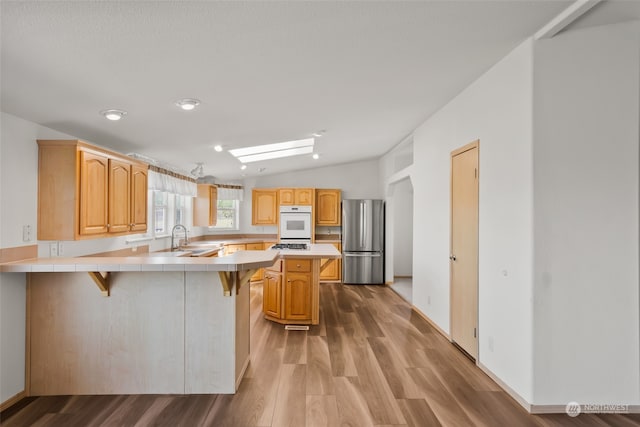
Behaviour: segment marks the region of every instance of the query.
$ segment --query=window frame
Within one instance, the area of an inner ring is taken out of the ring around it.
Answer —
[[[217,231],[239,231],[240,213],[240,201],[236,199],[219,199],[216,201],[217,215],[216,225],[209,227],[210,230]],[[221,212],[228,212],[233,211],[232,227],[224,227],[219,225]],[[221,207],[219,202],[227,202],[231,201],[234,203],[232,208]]]

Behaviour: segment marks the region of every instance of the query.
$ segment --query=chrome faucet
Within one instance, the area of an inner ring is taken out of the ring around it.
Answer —
[[[171,251],[178,249],[179,249],[180,245],[180,241],[178,239],[177,244],[176,246],[175,242],[175,238],[176,230],[181,229],[184,231],[184,239],[183,243],[188,245],[188,239],[187,230],[185,226],[181,224],[177,224],[172,228],[171,239]]]

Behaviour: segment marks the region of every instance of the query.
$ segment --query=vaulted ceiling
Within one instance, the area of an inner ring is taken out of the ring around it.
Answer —
[[[568,6],[571,1],[302,1],[209,2],[203,1],[79,1],[1,1],[1,111],[125,153],[136,152],[189,171],[199,162],[204,162],[204,173],[226,181],[252,176],[380,157],[506,54]],[[326,131],[316,142],[317,161],[307,155],[250,164],[241,172],[239,162],[228,153],[229,149],[305,138],[320,130]],[[189,113],[176,108],[175,101],[184,97],[200,99],[201,105]],[[129,112],[123,120],[108,122],[99,112],[112,107]],[[211,147],[222,144],[224,151],[217,152]]]

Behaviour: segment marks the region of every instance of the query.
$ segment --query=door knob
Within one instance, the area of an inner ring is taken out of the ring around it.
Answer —
[[[456,256],[452,254],[453,255],[450,255],[449,259],[452,261],[456,261]]]

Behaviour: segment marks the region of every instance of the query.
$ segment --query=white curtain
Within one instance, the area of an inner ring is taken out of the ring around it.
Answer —
[[[221,187],[217,187],[217,198],[220,200],[236,200],[243,201],[243,189],[229,188]]]
[[[149,170],[148,175],[148,185],[150,190],[161,191],[181,195],[193,197],[197,197],[197,185],[196,183],[180,179],[175,177]]]

